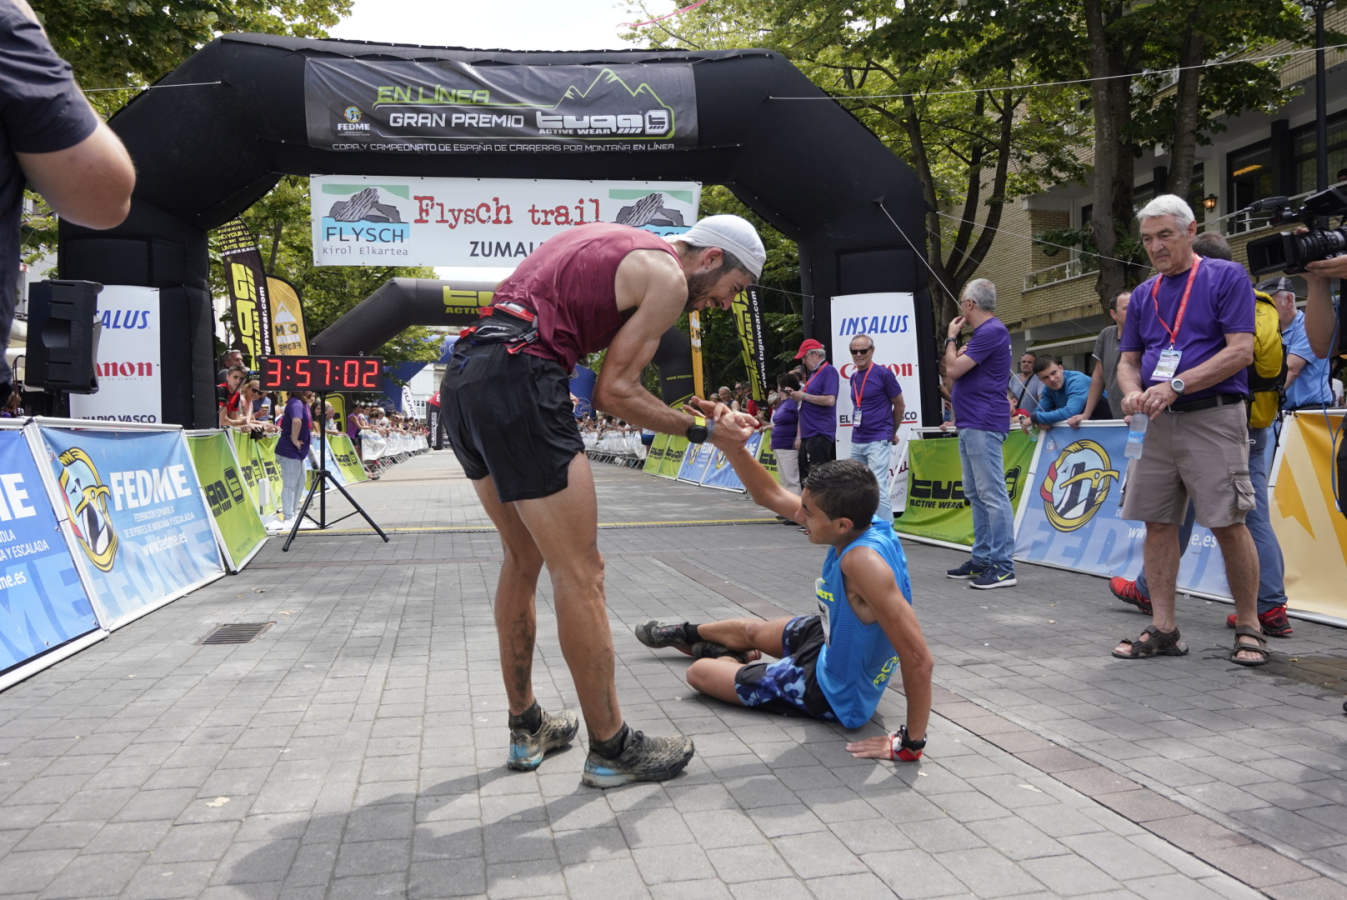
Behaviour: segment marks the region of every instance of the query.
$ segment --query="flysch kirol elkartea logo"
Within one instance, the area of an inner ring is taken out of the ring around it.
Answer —
[[[401,211],[394,202],[393,194],[402,192],[406,189],[383,186],[368,186],[324,185],[324,193],[351,194],[343,199],[334,201],[320,223],[322,241],[374,243],[406,243],[410,234],[410,226],[404,219]]]
[[[483,139],[514,137],[615,140],[628,139],[653,140],[674,138],[676,110],[662,99],[647,81],[633,88],[615,71],[605,67],[592,80],[569,83],[553,103],[494,99],[492,89],[457,89],[438,84],[417,84],[378,86],[372,107],[392,131],[402,135],[450,135]],[[354,123],[343,121],[348,129]]]

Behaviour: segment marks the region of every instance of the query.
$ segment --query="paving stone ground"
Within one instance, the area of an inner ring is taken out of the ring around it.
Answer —
[[[0,694],[0,897],[370,898],[375,897],[821,897],[1347,897],[1347,631],[1296,620],[1294,638],[1273,642],[1274,665],[1249,671],[1227,662],[1226,605],[1182,598],[1178,620],[1194,652],[1184,658],[1128,662],[1108,656],[1115,639],[1146,624],[1093,577],[1021,564],[1019,588],[981,593],[942,576],[962,553],[906,543],[919,616],[936,658],[936,700],[925,760],[909,767],[851,759],[838,726],[749,712],[698,697],[684,684],[685,657],[640,646],[630,628],[643,620],[808,613],[823,551],[740,496],[678,484],[611,466],[596,467],[609,605],[624,713],[636,728],[693,735],[699,751],[685,774],[668,783],[598,791],[581,786],[582,747],[552,756],[536,774],[505,771],[505,711],[490,604],[500,550],[451,453],[416,457],[353,493],[393,538],[384,545],[355,517],[324,533],[302,533],[287,554],[274,538],[242,574],[222,579],[118,631],[107,639]],[[539,591],[535,690],[546,707],[575,704],[545,577]],[[217,624],[275,622],[246,645],[204,647],[198,642]],[[903,696],[892,690],[862,735],[893,729],[903,718]]]

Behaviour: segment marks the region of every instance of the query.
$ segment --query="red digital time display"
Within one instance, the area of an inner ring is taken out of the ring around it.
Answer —
[[[262,390],[312,391],[316,392],[379,391],[383,366],[382,359],[365,356],[272,356],[262,358],[260,378]]]

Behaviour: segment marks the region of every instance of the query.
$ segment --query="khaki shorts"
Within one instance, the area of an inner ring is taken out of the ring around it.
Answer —
[[[1190,497],[1194,503],[1197,522],[1211,529],[1243,523],[1247,512],[1254,508],[1254,492],[1248,465],[1249,450],[1246,405],[1239,403],[1188,412],[1164,412],[1149,423],[1141,458],[1131,461],[1123,491],[1122,518],[1136,521],[1181,524]]]

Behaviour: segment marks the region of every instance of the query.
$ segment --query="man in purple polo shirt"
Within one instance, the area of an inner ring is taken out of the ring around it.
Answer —
[[[960,302],[961,314],[949,323],[944,355],[946,374],[953,382],[952,399],[958,435],[964,494],[972,509],[974,538],[970,560],[947,572],[948,578],[969,579],[971,588],[988,589],[1014,586],[1017,582],[1013,565],[1013,513],[1005,481],[1003,447],[1010,427],[1006,395],[1011,360],[1010,337],[1005,325],[994,315],[996,292],[994,284],[985,278],[968,282]],[[962,350],[957,348],[958,337],[965,323],[973,328],[972,334]]]
[[[1122,332],[1117,377],[1125,416],[1140,412],[1150,418],[1141,457],[1132,461],[1125,481],[1122,517],[1146,522],[1144,561],[1152,607],[1152,623],[1136,638],[1119,642],[1112,655],[1127,659],[1186,654],[1175,618],[1175,587],[1180,553],[1178,530],[1190,498],[1198,521],[1209,528],[1219,543],[1236,606],[1236,637],[1230,660],[1245,666],[1263,665],[1270,659],[1256,613],[1259,572],[1257,553],[1244,517],[1256,505],[1248,458],[1246,367],[1253,361],[1254,295],[1244,267],[1230,261],[1199,256],[1191,250],[1197,227],[1190,206],[1176,195],[1160,195],[1138,212],[1142,242],[1157,274],[1134,290]]]
[[[839,385],[838,371],[826,360],[826,351],[819,341],[807,338],[801,344],[795,358],[803,361],[808,373],[800,390],[787,393],[799,404],[799,421],[798,440],[800,477],[802,481],[807,478],[810,466],[833,460],[836,452],[835,442],[836,426],[835,406]]]
[[[905,403],[897,379],[887,367],[873,364],[875,347],[873,339],[864,333],[851,338],[849,348],[855,369],[849,380],[853,409],[850,459],[863,461],[875,476],[879,486],[879,503],[875,516],[891,524],[893,520],[889,472],[892,449],[898,439],[897,434],[903,418]]]

